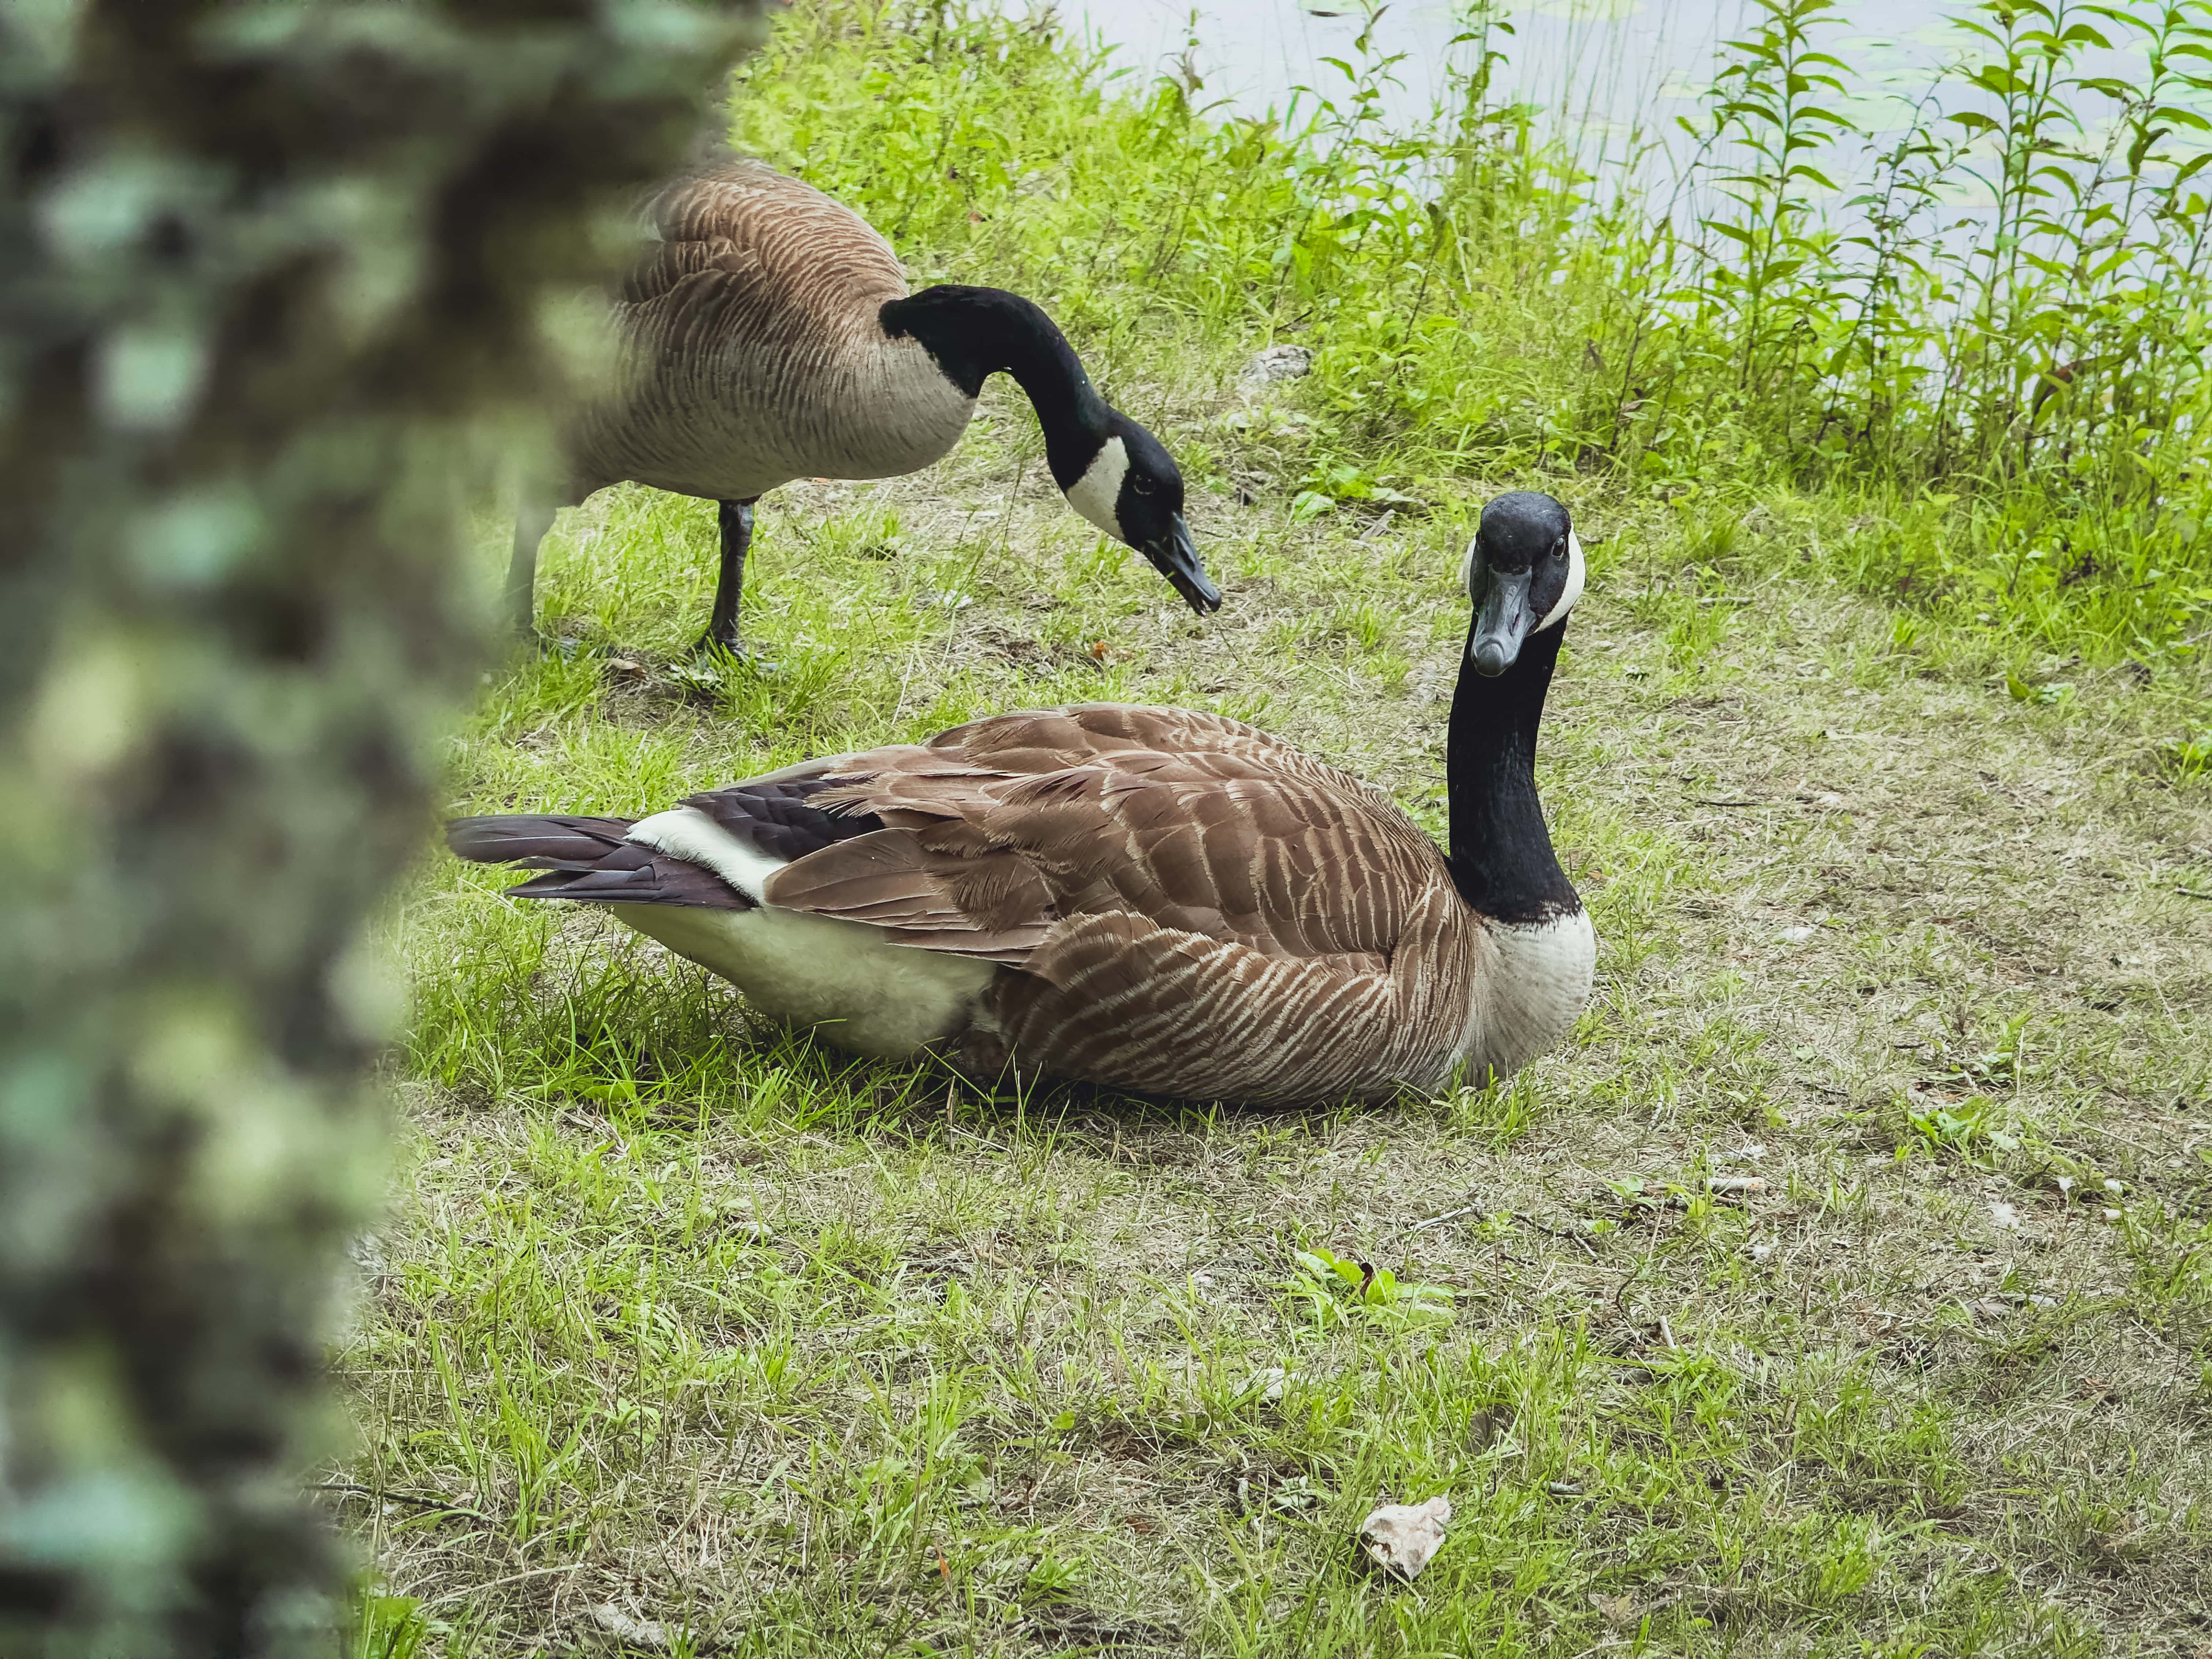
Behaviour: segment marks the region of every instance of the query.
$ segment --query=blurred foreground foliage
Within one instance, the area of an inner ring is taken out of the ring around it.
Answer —
[[[297,1472],[325,1435],[319,1352],[345,1234],[379,1194],[382,1119],[359,1075],[402,1002],[359,941],[362,917],[422,834],[432,738],[482,654],[476,599],[456,573],[456,507],[489,460],[538,435],[532,416],[561,375],[560,326],[620,246],[593,230],[619,197],[671,166],[695,131],[700,98],[758,29],[759,0],[24,1],[0,16],[0,855],[9,872],[0,914],[0,1651],[10,1656],[277,1654],[331,1644],[330,1560],[296,1497]]]

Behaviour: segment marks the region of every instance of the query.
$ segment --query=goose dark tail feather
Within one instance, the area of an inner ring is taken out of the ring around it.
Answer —
[[[507,890],[507,896],[599,902],[679,905],[737,910],[753,908],[751,901],[706,867],[626,840],[634,821],[617,818],[499,814],[455,820],[447,829],[448,848],[459,857],[475,862],[510,864],[548,872]]]
[[[499,815],[463,818],[448,824],[447,836],[449,849],[459,857],[475,862],[514,863],[532,869],[579,871],[594,867],[601,858],[624,846],[634,821],[618,818],[521,815]]]

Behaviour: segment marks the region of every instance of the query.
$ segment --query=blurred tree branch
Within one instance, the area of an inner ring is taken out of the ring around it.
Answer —
[[[10,0],[0,20],[0,1655],[273,1654],[331,1647],[331,1553],[300,1504],[298,1471],[328,1437],[318,1348],[345,1238],[379,1196],[382,1111],[361,1079],[400,1000],[359,945],[363,917],[422,837],[437,732],[483,651],[477,602],[457,568],[458,502],[496,459],[532,441],[563,374],[561,321],[622,248],[607,229],[621,195],[671,166],[698,124],[701,93],[757,33],[765,0]]]

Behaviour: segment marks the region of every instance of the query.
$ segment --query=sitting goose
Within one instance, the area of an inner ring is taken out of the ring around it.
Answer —
[[[1447,768],[1452,849],[1445,854],[1404,814],[1358,781],[1243,723],[1182,709],[1097,704],[980,719],[929,740],[813,761],[703,794],[646,819],[490,816],[456,821],[448,839],[459,856],[550,872],[508,890],[520,897],[587,900],[738,986],[759,1008],[864,1054],[901,1059],[934,1047],[977,1077],[1039,1073],[1148,1093],[1250,1103],[1315,1103],[1444,1087],[1462,1070],[1510,1073],[1556,1042],[1577,1018],[1591,986],[1596,942],[1589,917],[1553,853],[1532,768],[1539,722],[1584,563],[1565,508],[1548,495],[1516,491],[1490,502],[1468,551],[1463,579],[1475,608],[1450,716]]]
[[[1084,518],[1144,554],[1201,616],[1221,603],[1189,538],[1181,473],[1162,444],[1099,396],[1066,338],[1038,306],[1002,289],[946,285],[909,295],[891,247],[859,216],[814,189],[756,161],[728,159],[682,176],[659,191],[647,210],[658,245],[630,270],[615,307],[622,365],[616,392],[583,408],[564,434],[566,488],[526,501],[518,516],[507,594],[522,634],[532,632],[537,551],[558,509],[623,479],[718,502],[720,569],[710,626],[700,643],[743,653],[738,618],[755,500],[799,476],[870,479],[908,474],[940,460],[965,433],[985,379],[1003,369],[1021,385],[1036,410],[1054,479]]]

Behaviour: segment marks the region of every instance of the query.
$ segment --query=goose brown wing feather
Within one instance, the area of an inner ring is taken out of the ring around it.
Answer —
[[[862,922],[896,933],[907,945],[1018,964],[1042,943],[1056,914],[1038,875],[1008,849],[989,849],[982,856],[933,848],[921,832],[888,827],[823,849],[838,857],[810,854],[770,877],[771,902],[781,908]]]
[[[900,446],[921,442],[883,413],[892,386],[882,380],[880,306],[908,292],[891,247],[856,214],[810,186],[754,161],[729,159],[670,180],[644,206],[647,238],[612,298],[622,367],[614,382],[579,411],[564,435],[574,486],[585,489],[626,477],[714,499],[744,499],[795,477],[826,471],[865,477],[882,446],[890,463],[909,459]],[[951,417],[933,404],[914,417],[924,423]],[[956,415],[962,401],[947,381],[943,391]],[[922,447],[942,453],[933,425]]]
[[[1048,772],[1060,769],[1073,759],[1100,757],[1127,750],[1176,754],[1188,760],[1207,754],[1247,757],[1272,752],[1289,760],[1322,767],[1295,747],[1259,729],[1224,717],[1171,708],[1099,703],[991,717],[945,731],[920,747],[933,750],[952,750],[1007,771]]]
[[[631,306],[647,306],[660,301],[703,277],[712,283],[734,279],[741,282],[757,276],[763,265],[752,252],[725,238],[707,241],[665,241],[653,244],[627,272],[618,293],[621,302]]]
[[[884,830],[812,853],[770,878],[765,896],[775,906],[873,921],[909,942],[988,957],[1036,971],[1034,954],[1064,919],[1126,915],[1150,926],[1229,944],[1281,961],[1384,963],[1394,958],[1410,918],[1449,878],[1437,848],[1395,809],[1351,777],[1239,723],[1183,711],[1095,705],[976,721],[931,741],[854,755],[828,775],[812,805],[876,817]],[[887,871],[898,869],[896,906],[862,917],[859,907],[890,905]]]
[[[651,198],[646,216],[663,248],[696,248],[709,269],[724,250],[740,249],[763,270],[805,280],[811,273],[837,278],[840,309],[872,307],[907,293],[902,270],[890,245],[859,216],[813,187],[754,161],[733,158],[673,179]]]
[[[646,215],[657,238],[629,269],[619,293],[621,321],[635,343],[650,345],[665,362],[711,362],[714,350],[733,341],[806,341],[824,352],[875,330],[875,309],[908,292],[898,261],[887,243],[856,214],[806,185],[753,161],[733,161],[676,179],[649,203]],[[795,360],[793,372],[811,367]]]
[[[1454,912],[1447,895],[1433,892],[1410,910],[1397,951],[1389,958],[1352,953],[1289,960],[1234,942],[1156,925],[1127,912],[1073,919],[1056,927],[1022,973],[999,981],[995,1010],[1012,1051],[1057,1074],[1166,1095],[1291,1104],[1373,1094],[1386,1079],[1433,1087],[1438,1033],[1451,1034],[1463,1018],[1471,988],[1464,916]]]

